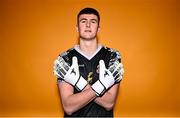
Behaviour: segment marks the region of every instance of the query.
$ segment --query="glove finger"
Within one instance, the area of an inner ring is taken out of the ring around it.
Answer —
[[[120,67],[119,62],[115,62],[112,67],[113,73],[112,71],[113,74],[117,72],[118,71]]]
[[[113,74],[113,76],[122,75],[123,73],[122,63],[118,63],[115,68]]]
[[[122,69],[123,68],[123,64],[121,63],[119,63],[119,65]]]
[[[68,71],[70,67],[69,66],[62,57],[58,57],[58,60],[61,65],[62,67],[63,65],[63,67],[66,71],[67,72]]]
[[[123,68],[123,64],[118,62],[117,66],[115,67],[118,69],[122,69]]]
[[[72,65],[77,65],[77,57],[74,56],[72,59]]]
[[[62,66],[62,62],[61,64],[58,60],[55,60],[55,70],[58,72],[63,74],[64,76],[66,72],[67,74],[67,72],[63,65]]]
[[[72,59],[72,67],[73,65],[75,69],[77,69],[78,61],[77,62],[77,57],[74,56]]]
[[[53,72],[55,76],[60,77],[58,78],[63,78],[65,77],[61,74],[63,73],[58,73],[55,69]]]
[[[114,76],[115,81],[118,81],[119,80],[121,75],[119,74],[118,74]]]
[[[120,70],[121,75],[125,74],[124,73],[124,69],[122,67]]]
[[[99,67],[100,65],[99,70],[100,78],[103,77],[104,77],[105,69],[105,65],[103,60],[100,60],[99,63]]]
[[[123,75],[124,73],[123,64],[121,62],[119,65],[120,70],[120,74]]]
[[[78,60],[76,56],[75,55],[72,59],[72,68],[74,68],[77,73],[78,75],[79,73],[79,72],[78,68],[79,70],[78,65]]]
[[[104,61],[102,60],[100,60],[99,63],[100,68],[106,68],[105,65]]]

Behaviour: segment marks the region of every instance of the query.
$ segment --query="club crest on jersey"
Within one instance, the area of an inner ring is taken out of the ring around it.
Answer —
[[[88,77],[88,81],[87,79],[88,83],[91,83],[93,78],[92,74],[93,76],[93,72],[89,72]]]

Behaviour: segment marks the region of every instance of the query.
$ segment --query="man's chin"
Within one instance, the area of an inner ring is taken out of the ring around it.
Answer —
[[[95,37],[79,37],[83,40],[88,40],[86,41],[94,40],[97,38]]]

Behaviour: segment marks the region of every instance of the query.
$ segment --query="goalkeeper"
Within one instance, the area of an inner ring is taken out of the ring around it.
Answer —
[[[98,12],[92,8],[83,8],[79,13],[77,17],[77,30],[79,34],[79,44],[70,49],[63,53],[58,56],[54,63],[54,74],[56,75],[60,94],[61,99],[64,111],[64,117],[113,117],[113,107],[115,103],[119,84],[122,79],[123,73],[124,72],[122,63],[121,62],[121,57],[118,51],[112,49],[99,44],[97,40],[97,34],[100,29],[99,25],[100,21],[100,17]]]

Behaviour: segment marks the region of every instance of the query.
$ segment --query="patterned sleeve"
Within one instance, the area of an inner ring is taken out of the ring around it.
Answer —
[[[115,61],[119,61],[121,64],[121,56],[119,52],[120,51],[114,50],[111,49],[111,53],[112,52],[110,57],[109,66],[110,67]]]

